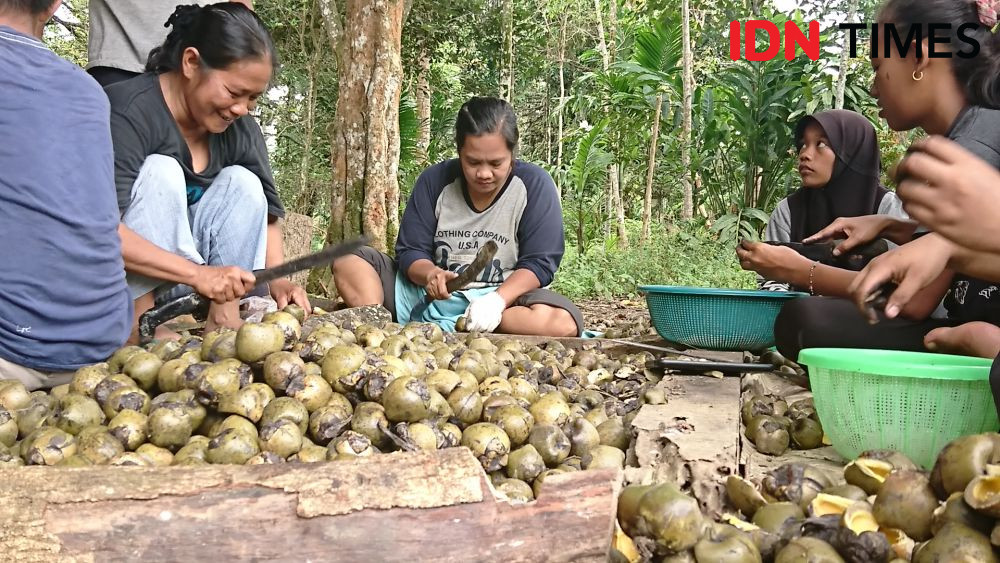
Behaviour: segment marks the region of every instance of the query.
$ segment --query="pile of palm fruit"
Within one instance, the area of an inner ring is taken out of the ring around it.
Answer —
[[[783,454],[790,446],[800,450],[806,450],[818,448],[824,445],[824,432],[812,399],[808,398],[801,399],[790,404],[780,397],[754,394],[744,401],[741,412],[741,418],[745,428],[745,435],[761,453],[776,456]]]
[[[539,347],[515,339],[493,340],[478,334],[445,333],[434,324],[377,324],[313,316],[304,324],[302,310],[293,305],[235,330],[222,329],[142,348],[130,345],[117,351],[107,362],[82,368],[68,385],[29,394],[20,382],[0,381],[0,462],[9,465],[159,465],[250,464],[344,460],[391,451],[468,447],[488,472],[496,488],[516,500],[531,500],[546,477],[561,472],[624,466],[631,435],[626,430],[643,401],[664,402],[662,392],[653,388],[660,378],[644,369],[649,353],[612,358],[599,349],[569,350],[554,340]]]
[[[833,482],[826,473],[801,463],[790,463],[773,470],[756,485],[735,475],[727,478],[726,489],[729,502],[743,516],[727,515],[724,523],[711,522],[702,515],[697,502],[670,484],[626,487],[619,498],[618,521],[624,534],[616,538],[614,554],[619,560],[684,561],[701,563],[798,562],[824,563],[969,562],[996,562],[1000,535],[1000,433],[960,437],[941,451],[931,472],[925,472],[900,452],[885,450],[866,451],[844,468],[842,482]]]

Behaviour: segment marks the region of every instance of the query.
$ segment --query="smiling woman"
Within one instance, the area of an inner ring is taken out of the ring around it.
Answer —
[[[238,300],[253,286],[253,270],[276,266],[284,260],[279,219],[285,214],[276,192],[261,128],[249,114],[269,84],[278,59],[270,34],[261,20],[243,4],[226,2],[204,6],[179,5],[166,23],[172,28],[164,43],[150,53],[144,74],[105,88],[111,102],[111,126],[115,152],[115,175],[121,219],[120,231],[129,286],[136,303],[136,318],[160,300],[193,290],[213,300],[207,328],[239,326]],[[293,301],[309,309],[304,290],[285,279],[269,283],[270,293],[281,306]]]

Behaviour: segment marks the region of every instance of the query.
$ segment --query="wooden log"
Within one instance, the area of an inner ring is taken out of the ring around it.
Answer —
[[[468,449],[456,448],[427,453],[395,453],[350,461],[301,465],[174,467],[15,468],[0,470],[0,553],[5,561],[231,561],[236,560],[301,561],[605,561],[612,536],[620,477],[619,471],[585,471],[557,475],[547,480],[536,502],[515,504],[495,498],[489,480]]]

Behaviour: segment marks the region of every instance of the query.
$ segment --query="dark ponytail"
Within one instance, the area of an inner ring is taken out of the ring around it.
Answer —
[[[274,68],[278,65],[277,53],[268,29],[255,13],[239,2],[222,2],[205,6],[191,5],[179,5],[163,26],[172,28],[164,43],[151,51],[146,64],[146,71],[162,73],[180,68],[183,53],[189,46],[197,49],[203,62],[208,68],[223,69],[236,62],[248,59],[262,59],[269,58]]]
[[[973,58],[963,58],[954,53],[951,58],[953,71],[964,92],[968,102],[973,105],[996,109],[1000,109],[1000,37],[989,28],[981,23],[977,2],[973,0],[886,0],[880,10],[879,22],[893,23],[900,37],[907,37],[913,26],[919,26],[923,37],[927,38],[930,24],[950,24],[950,44],[960,46],[955,51],[968,51],[966,40],[958,36],[959,27],[970,23],[963,32],[963,36],[978,41],[981,51]],[[935,35],[942,35],[937,30]]]
[[[510,104],[504,100],[492,97],[473,97],[462,106],[458,113],[456,121],[456,149],[461,150],[467,137],[495,133],[499,133],[504,139],[509,150],[515,152],[519,138],[516,116]]]

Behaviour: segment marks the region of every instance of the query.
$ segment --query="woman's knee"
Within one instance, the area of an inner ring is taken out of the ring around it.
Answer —
[[[183,169],[178,161],[172,157],[158,154],[146,156],[132,189],[132,200],[143,199],[149,200],[159,208],[167,202],[172,201],[182,202],[186,207],[186,179]]]
[[[241,208],[261,212],[265,212],[268,207],[261,180],[258,176],[243,166],[234,165],[223,168],[218,175],[214,183],[226,186],[227,197],[233,201],[238,201]]]

